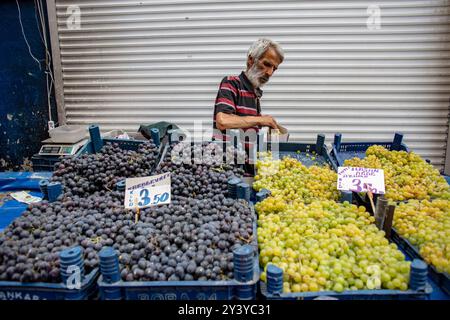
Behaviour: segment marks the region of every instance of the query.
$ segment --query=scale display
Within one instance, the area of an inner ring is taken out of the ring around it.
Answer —
[[[53,154],[59,154],[60,152],[61,147],[59,146],[43,146],[40,151],[40,153]]]
[[[40,150],[38,154],[42,156],[71,156],[77,153],[80,148],[85,144],[87,140],[83,140],[79,142],[74,144],[72,144],[56,143],[48,141],[43,141],[45,144],[42,145]]]
[[[40,150],[39,153],[41,155],[65,156],[73,155],[75,152],[75,147],[73,146],[50,145],[43,145]]]

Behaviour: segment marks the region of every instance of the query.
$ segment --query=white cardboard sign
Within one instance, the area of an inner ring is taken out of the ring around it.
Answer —
[[[338,174],[337,189],[341,190],[359,192],[365,192],[370,191],[375,194],[384,194],[385,190],[384,171],[381,169],[364,168],[356,167],[338,167]]]
[[[136,178],[130,178],[126,179],[125,202],[125,208],[131,209],[134,208],[143,208],[156,205],[167,204],[171,202],[171,173],[163,173],[163,174],[152,176]]]
[[[16,201],[28,204],[37,202],[42,201],[42,198],[33,196],[27,192],[25,191],[20,191],[18,192],[12,193],[10,194],[12,198],[14,198]]]

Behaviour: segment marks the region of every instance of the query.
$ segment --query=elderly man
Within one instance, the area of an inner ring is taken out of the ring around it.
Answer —
[[[225,133],[227,129],[241,129],[245,132],[252,129],[256,134],[263,125],[275,129],[285,131],[285,129],[279,125],[273,117],[269,115],[261,115],[260,99],[262,95],[261,87],[265,85],[284,59],[284,53],[278,43],[268,39],[260,39],[253,43],[248,52],[247,57],[247,66],[246,71],[237,76],[229,76],[224,78],[221,82],[215,103],[214,114],[214,140],[228,140],[229,136]]]

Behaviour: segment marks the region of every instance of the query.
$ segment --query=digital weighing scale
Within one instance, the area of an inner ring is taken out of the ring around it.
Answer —
[[[77,152],[87,141],[87,139],[83,139],[77,142],[71,143],[60,143],[55,141],[51,138],[42,141],[43,144],[38,154],[44,156],[71,156],[77,153]]]

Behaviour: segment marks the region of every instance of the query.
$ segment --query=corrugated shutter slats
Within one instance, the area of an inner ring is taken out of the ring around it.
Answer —
[[[264,90],[262,105],[263,112],[274,116],[291,131],[291,140],[314,141],[317,133],[326,133],[329,143],[335,132],[342,132],[344,140],[390,140],[395,131],[404,132],[406,144],[442,169],[447,142],[450,84],[450,2],[444,0],[422,1],[320,1],[226,0],[130,1],[81,0],[77,2],[81,10],[81,30],[69,30],[66,25],[67,9],[74,1],[56,0],[56,15],[63,85],[61,89],[68,124],[100,123],[103,130],[120,128],[135,131],[139,124],[165,120],[172,121],[192,130],[194,120],[204,120],[207,128],[211,123],[213,106],[219,82],[224,75],[237,74],[245,67],[246,52],[251,43],[259,37],[269,37],[279,42],[285,50],[286,59]],[[367,7],[375,3],[381,8],[381,29],[372,31],[367,26]]]

